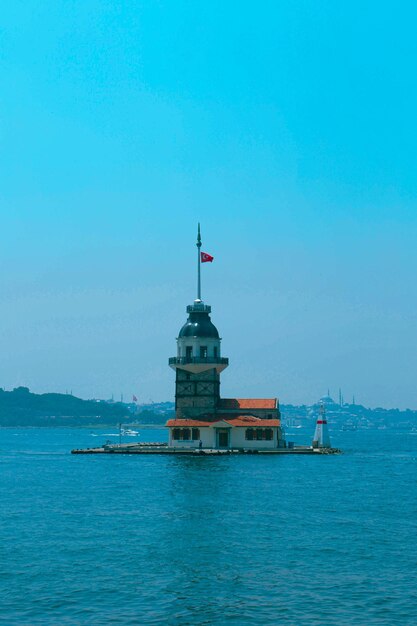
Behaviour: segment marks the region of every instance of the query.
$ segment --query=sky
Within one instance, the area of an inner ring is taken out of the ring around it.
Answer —
[[[222,397],[279,397],[281,403],[312,403],[328,391],[371,407],[417,408],[417,200],[417,48],[415,3],[386,1],[248,0],[16,0],[3,6],[0,19],[0,385],[7,390],[23,384],[35,392],[70,391],[83,398],[138,397],[139,402],[170,400],[174,397],[174,373],[166,363],[176,352],[175,338],[186,318],[185,307],[196,298],[196,227],[201,222],[204,250],[216,258],[203,266],[203,299],[213,307],[212,319],[222,336],[222,351],[231,363],[222,375]]]

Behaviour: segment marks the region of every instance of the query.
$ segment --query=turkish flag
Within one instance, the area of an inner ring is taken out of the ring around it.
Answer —
[[[212,262],[214,258],[214,257],[205,252],[201,252],[201,262],[203,263],[208,262]]]

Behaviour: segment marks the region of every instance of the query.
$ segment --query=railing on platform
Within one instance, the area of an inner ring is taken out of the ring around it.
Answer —
[[[169,360],[169,365],[173,365],[178,364],[178,365],[193,364],[219,364],[228,365],[230,359],[221,357],[170,357]]]

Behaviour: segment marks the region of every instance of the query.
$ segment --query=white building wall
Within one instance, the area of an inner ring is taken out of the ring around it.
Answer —
[[[271,427],[273,434],[273,440],[245,440],[246,427],[230,427],[229,444],[229,448],[264,449],[273,449],[278,447],[277,436],[278,427]],[[213,449],[217,448],[217,429],[214,427],[199,427],[200,431],[200,437],[202,441],[202,447]],[[172,440],[172,432],[173,428],[169,428],[169,446],[179,448],[199,448],[199,440]]]
[[[202,441],[202,448],[215,448],[215,432],[213,428],[207,427],[199,427],[200,433],[200,438]],[[169,446],[179,448],[199,448],[199,440],[172,440],[172,434],[173,428],[169,428]]]
[[[200,347],[207,347],[207,357],[215,357],[214,351],[215,352],[214,348],[217,347],[217,357],[221,357],[221,352],[220,339],[211,338],[189,337],[185,337],[177,339],[177,357],[186,357],[186,347],[192,347],[193,351],[193,357],[200,357]]]

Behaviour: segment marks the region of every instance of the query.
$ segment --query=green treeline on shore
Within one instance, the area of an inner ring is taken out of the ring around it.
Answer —
[[[0,426],[18,427],[27,426],[65,426],[104,425],[133,421],[133,416],[125,405],[121,403],[108,403],[103,401],[89,400],[83,400],[72,395],[55,393],[35,394],[25,387],[19,387],[11,391],[0,390]]]

